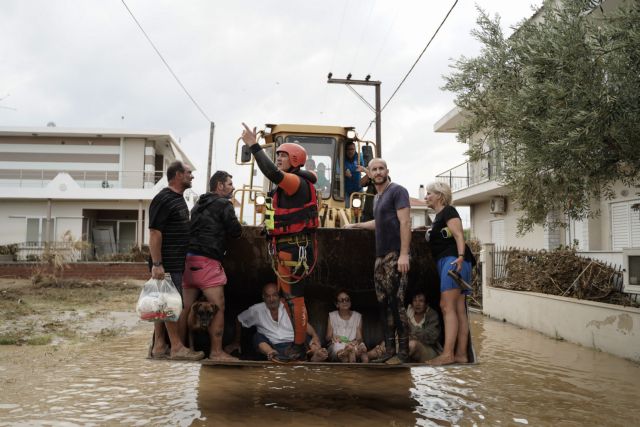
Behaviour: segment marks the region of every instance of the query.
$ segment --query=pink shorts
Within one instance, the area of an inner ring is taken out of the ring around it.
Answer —
[[[219,261],[208,257],[191,255],[186,257],[185,268],[183,276],[183,288],[200,289],[222,286],[227,283],[227,278],[224,269]]]

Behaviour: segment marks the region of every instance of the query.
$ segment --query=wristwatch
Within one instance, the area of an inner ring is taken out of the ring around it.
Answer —
[[[160,261],[156,262],[152,262],[152,264],[154,267],[158,267],[163,265],[162,262],[163,261]]]

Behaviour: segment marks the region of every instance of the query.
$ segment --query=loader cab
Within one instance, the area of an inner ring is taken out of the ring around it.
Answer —
[[[296,143],[302,145],[307,153],[307,162],[303,168],[314,172],[318,178],[315,186],[318,194],[320,222],[321,227],[330,228],[338,227],[358,220],[359,211],[345,208],[344,167],[345,145],[349,142],[356,142],[359,156],[367,159],[372,157],[374,143],[366,141],[360,141],[352,127],[301,125],[282,124],[278,125],[267,124],[265,130],[261,132],[263,147],[270,157],[275,161],[275,154],[279,145],[286,143]],[[252,203],[256,205],[256,211],[260,211],[256,200],[257,194],[267,194],[274,189],[274,185],[262,175],[254,164],[249,155],[242,164],[251,164],[252,170],[250,184],[240,191],[250,193],[247,197],[241,196],[243,205]],[[260,216],[256,214],[256,224],[260,222]],[[364,203],[365,194],[358,196],[363,198],[360,205]]]

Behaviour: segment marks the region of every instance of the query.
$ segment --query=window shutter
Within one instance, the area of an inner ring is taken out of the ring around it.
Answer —
[[[639,202],[637,201],[629,203],[629,211],[631,234],[630,232],[631,243],[631,247],[640,247],[640,211],[636,211],[631,209],[631,205]]]
[[[640,247],[640,212],[634,210],[630,207],[640,201],[640,200],[634,200],[626,202],[611,203],[611,222],[612,250],[620,250],[631,247]]]
[[[491,222],[491,241],[497,246],[505,246],[504,231],[504,220],[496,220]]]

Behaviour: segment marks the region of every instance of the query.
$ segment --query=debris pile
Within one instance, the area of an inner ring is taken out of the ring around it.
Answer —
[[[640,307],[639,303],[631,296],[622,292],[622,271],[618,268],[600,261],[581,257],[577,255],[573,249],[562,248],[552,251],[535,251],[511,248],[503,251],[496,251],[494,259],[494,277],[493,286],[507,289],[542,293],[634,307]]]

